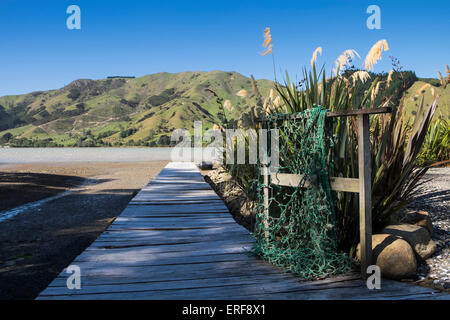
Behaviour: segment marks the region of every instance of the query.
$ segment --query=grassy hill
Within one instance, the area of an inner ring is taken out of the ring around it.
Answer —
[[[218,112],[219,106],[211,90],[224,100],[228,99],[234,107],[232,111],[227,111],[227,118],[237,118],[249,110],[249,106],[256,105],[257,100],[253,93],[251,80],[235,72],[212,71],[208,72],[158,73],[134,79],[121,78],[96,80],[83,79],[77,80],[58,90],[42,91],[21,95],[0,97],[0,137],[5,136],[2,141],[14,141],[18,144],[26,146],[32,142],[32,145],[90,146],[99,145],[164,145],[172,130],[179,128],[192,129],[194,120],[201,120],[205,129],[210,128],[215,123],[219,123]],[[257,86],[261,94],[266,96],[273,83],[267,80],[256,80]],[[249,93],[248,97],[240,97],[235,94],[243,89]]]
[[[423,93],[424,97],[424,105],[427,106],[432,102],[433,98],[432,91],[439,96],[438,107],[435,114],[434,119],[436,119],[439,117],[450,121],[450,86],[448,85],[445,89],[441,86],[439,84],[438,80],[434,81],[424,81],[421,79],[415,82],[407,91],[405,95],[405,110],[407,117],[413,116],[417,112],[421,99]]]
[[[251,111],[251,107],[258,104],[251,80],[235,72],[212,71],[208,72],[159,73],[137,78],[120,78],[96,80],[83,79],[77,80],[58,90],[41,91],[20,95],[0,97],[0,144],[7,144],[17,146],[114,146],[131,145],[148,146],[167,145],[170,141],[170,134],[174,129],[183,128],[192,131],[194,120],[202,120],[204,130],[210,128],[216,123],[221,123],[217,99],[210,90],[214,91],[222,101],[230,100],[234,110],[226,110],[227,119],[238,119]],[[439,105],[435,117],[450,118],[450,85],[445,89],[440,86],[438,79],[418,79],[411,72],[410,87],[406,92],[405,111],[409,117],[417,111],[421,95],[420,91],[424,90],[425,104],[431,103],[432,91],[440,95]],[[256,80],[257,87],[262,96],[267,96],[274,83],[267,80]],[[236,93],[243,89],[250,94],[246,97],[239,97]]]

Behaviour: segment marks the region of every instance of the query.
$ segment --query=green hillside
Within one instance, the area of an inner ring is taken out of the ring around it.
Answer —
[[[410,117],[414,115],[418,111],[418,107],[422,98],[422,94],[424,97],[424,106],[427,106],[431,104],[433,100],[433,90],[434,94],[439,96],[438,107],[435,114],[434,119],[440,117],[447,120],[450,120],[450,86],[447,86],[445,89],[441,86],[435,86],[439,84],[437,79],[435,82],[431,82],[417,81],[408,89],[405,98],[405,111],[407,116]],[[434,83],[435,85],[429,84]]]
[[[256,105],[257,100],[253,92],[251,80],[235,72],[212,71],[208,72],[158,73],[134,79],[117,78],[113,79],[93,80],[85,79],[77,80],[58,90],[42,91],[21,95],[0,97],[0,142],[17,145],[52,146],[56,145],[71,146],[164,145],[173,130],[177,128],[192,130],[194,120],[201,120],[205,129],[210,128],[215,123],[220,122],[218,116],[219,107],[215,96],[209,90],[214,91],[223,100],[230,100],[233,107],[232,111],[226,111],[227,118],[237,118],[249,110],[249,106]],[[266,80],[256,80],[257,88],[262,95],[267,96],[273,82]],[[236,96],[236,93],[244,88],[248,93],[247,97]]]
[[[175,129],[182,128],[192,131],[194,120],[202,120],[204,131],[217,123],[221,123],[217,99],[211,91],[215,92],[222,101],[229,100],[234,109],[225,111],[228,119],[245,119],[245,114],[251,112],[251,107],[258,105],[259,100],[255,94],[251,80],[235,72],[212,71],[206,72],[159,73],[137,78],[111,78],[99,80],[82,79],[74,81],[61,89],[35,92],[22,95],[0,97],[0,144],[16,146],[158,146],[170,144],[170,133]],[[410,71],[408,80],[410,86],[406,92],[405,111],[409,117],[416,113],[423,93],[426,105],[431,103],[432,91],[440,96],[436,117],[450,118],[450,85],[445,89],[440,86],[437,79],[418,79]],[[256,80],[257,88],[262,97],[267,96],[274,83],[267,80]],[[239,96],[235,93],[243,89],[247,91],[248,97]],[[393,77],[392,91],[398,81]],[[386,78],[386,73],[379,76]],[[359,94],[364,94],[364,87]]]

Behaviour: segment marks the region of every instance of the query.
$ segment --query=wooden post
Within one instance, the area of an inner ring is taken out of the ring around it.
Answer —
[[[266,148],[265,152],[266,158],[263,165],[263,182],[265,186],[263,191],[264,197],[264,220],[263,224],[265,238],[267,242],[269,238],[269,221],[268,223],[269,217],[269,188],[268,188],[270,181],[269,173],[270,163],[269,158],[270,160],[270,138],[269,129],[266,125],[267,132],[266,130],[266,145],[265,143]]]
[[[359,202],[360,212],[359,216],[360,232],[360,247],[361,269],[361,275],[363,279],[367,278],[367,267],[372,264],[372,223],[371,200],[371,164],[370,147],[369,114],[363,114],[358,116],[358,155],[359,177]]]
[[[268,240],[269,236],[269,230],[268,232],[269,222],[268,224],[269,216],[269,188],[267,187],[269,184],[268,166],[264,166],[263,168],[264,172],[263,181],[265,186],[264,189],[264,218],[265,216],[264,225],[264,232],[266,240]]]

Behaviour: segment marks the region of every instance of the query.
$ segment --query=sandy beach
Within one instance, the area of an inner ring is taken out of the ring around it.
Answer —
[[[123,210],[134,195],[154,177],[166,165],[167,161],[153,161],[149,162],[86,162],[21,164],[0,167],[0,213],[10,212],[15,207],[15,215],[8,219],[0,222],[0,299],[33,299],[78,255],[96,239]]]

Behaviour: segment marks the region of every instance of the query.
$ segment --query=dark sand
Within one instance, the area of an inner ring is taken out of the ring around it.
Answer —
[[[63,197],[32,208],[8,220],[0,222],[0,299],[33,299],[66,267],[105,230],[124,209],[133,196],[155,176],[168,162],[158,161],[156,162],[118,163],[72,163],[50,164],[24,164],[0,168],[0,211],[7,210],[32,201],[36,201],[69,190],[73,191]]]

